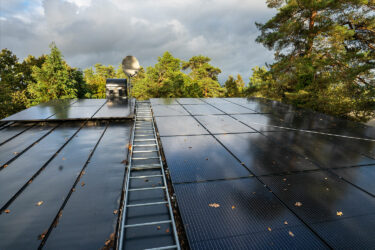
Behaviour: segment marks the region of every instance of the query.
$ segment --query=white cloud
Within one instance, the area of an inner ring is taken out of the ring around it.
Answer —
[[[202,54],[211,57],[213,65],[222,69],[220,78],[222,82],[231,74],[241,73],[244,78],[248,78],[251,72],[249,68],[272,61],[272,53],[254,41],[258,33],[254,21],[263,22],[272,16],[274,12],[266,8],[265,2],[261,0],[246,1],[240,0],[209,0],[205,1],[195,0],[188,1],[174,0],[140,0],[136,1],[126,0],[41,0],[27,1],[28,5],[23,5],[25,1],[15,0],[1,6],[1,13],[6,13],[1,16],[0,45],[11,49],[18,57],[23,58],[29,54],[38,55],[49,52],[48,44],[54,40],[70,65],[82,68],[91,66],[98,62],[105,64],[119,64],[124,56],[131,54],[137,56],[144,67],[156,63],[157,57],[167,50],[177,57],[186,60],[195,55]]]

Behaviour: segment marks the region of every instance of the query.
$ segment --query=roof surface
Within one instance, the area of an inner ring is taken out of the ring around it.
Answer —
[[[302,248],[334,248],[367,249],[375,248],[374,228],[375,224],[375,128],[275,102],[257,98],[220,98],[205,99],[181,98],[177,99],[152,99],[151,103],[160,141],[189,245],[191,249]],[[30,108],[3,120],[0,127],[0,249],[34,249],[41,247],[48,249],[96,249],[104,247],[117,234],[128,147],[131,133],[134,102],[97,100],[60,100]]]

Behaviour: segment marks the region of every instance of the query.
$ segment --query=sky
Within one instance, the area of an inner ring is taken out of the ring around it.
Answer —
[[[136,56],[143,67],[152,66],[157,62],[157,58],[167,51],[171,52],[173,56],[186,61],[193,56],[202,55],[210,57],[212,65],[220,68],[222,72],[219,77],[219,81],[223,83],[229,75],[241,74],[247,83],[251,73],[251,69],[256,66],[261,66],[273,62],[273,53],[254,41],[259,34],[254,22],[264,23],[275,14],[275,10],[268,9],[264,0],[147,0],[0,0],[0,47],[10,49],[21,60],[30,54],[36,56],[49,53],[49,45],[53,40],[70,66],[84,69],[98,63],[118,66],[126,55]]]

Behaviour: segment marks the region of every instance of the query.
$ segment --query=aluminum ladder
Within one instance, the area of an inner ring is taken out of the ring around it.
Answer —
[[[151,110],[151,106],[149,101],[136,101],[136,113],[134,126],[132,132],[131,143],[129,146],[130,153],[125,183],[125,191],[124,204],[122,212],[118,247],[120,250],[125,249],[180,249],[179,241],[175,223],[164,170],[161,158]],[[157,214],[154,217],[152,213]]]

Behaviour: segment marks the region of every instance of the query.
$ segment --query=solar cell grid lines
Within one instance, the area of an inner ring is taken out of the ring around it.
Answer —
[[[0,146],[0,154],[10,155],[11,159],[0,171],[0,249],[34,249],[41,248],[54,249],[59,248],[80,249],[81,247],[100,248],[104,246],[110,235],[115,233],[119,214],[113,212],[119,209],[125,169],[124,162],[126,160],[132,121],[112,121],[73,121],[26,124],[21,123],[16,125],[22,132]],[[15,154],[15,149],[21,153]]]
[[[249,249],[253,247],[269,249],[292,248],[309,248],[313,249],[340,248],[362,249],[375,247],[374,235],[370,228],[375,227],[374,188],[370,180],[375,170],[375,140],[370,140],[375,133],[374,128],[317,113],[312,111],[298,109],[281,103],[255,98],[237,98],[209,99],[201,98],[205,104],[176,100],[191,116],[157,117],[155,118],[174,189],[190,247],[194,249],[229,249],[234,248]],[[267,207],[278,207],[289,214],[279,213],[277,208],[265,213]],[[278,227],[279,223],[269,218],[278,218],[279,214],[283,227]],[[202,127],[189,135],[186,131],[193,131],[189,128]],[[257,203],[262,201],[275,202],[275,205]],[[257,204],[247,204],[241,200],[244,196],[246,200]],[[233,159],[233,163],[224,162],[223,156],[226,160]],[[184,124],[186,120],[195,125],[191,126]],[[363,208],[357,208],[359,204],[365,204]],[[164,101],[153,101],[159,105]],[[172,132],[178,129],[185,132]],[[177,129],[172,124],[178,124]],[[262,216],[263,212],[269,216]]]
[[[179,236],[187,236],[183,241],[184,247],[192,249],[375,249],[375,185],[375,128],[261,98],[160,98],[148,102],[123,99],[59,100],[36,106],[0,121],[0,249],[107,249],[118,244],[118,249],[140,249],[165,246],[178,248],[174,228],[173,211],[178,211]],[[168,173],[169,184],[165,182],[164,172]]]

